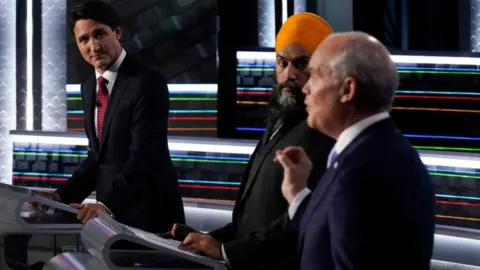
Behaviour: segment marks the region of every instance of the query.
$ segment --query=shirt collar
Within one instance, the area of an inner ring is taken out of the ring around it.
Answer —
[[[95,70],[96,78],[97,79],[101,76],[107,80],[109,84],[114,82],[118,74],[118,71],[126,56],[126,52],[122,47],[122,51],[120,55],[117,60],[113,63],[111,67],[102,74]]]
[[[376,123],[389,117],[389,112],[382,112],[377,114],[372,115],[361,120],[344,130],[340,135],[334,147],[335,151],[338,155],[357,137],[360,133],[370,126]]]

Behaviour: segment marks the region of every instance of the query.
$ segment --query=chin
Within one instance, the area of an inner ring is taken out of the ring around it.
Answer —
[[[107,59],[103,59],[104,58],[94,61],[93,66],[96,68],[101,68],[107,66],[108,66],[109,62],[109,60]]]
[[[307,122],[306,120],[308,126],[313,129],[317,129],[315,123],[315,122],[312,116],[308,115],[307,120]]]

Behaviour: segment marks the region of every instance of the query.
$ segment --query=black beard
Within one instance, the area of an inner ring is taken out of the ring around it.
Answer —
[[[307,115],[304,102],[305,97],[300,88],[294,81],[289,80],[282,84],[274,85],[273,92],[267,105],[267,121],[266,119],[267,132],[272,132],[276,129],[276,125],[282,124],[285,125],[291,125],[299,123],[301,121],[306,119]],[[291,89],[290,95],[292,100],[286,104],[281,104],[280,100],[282,97],[282,90],[286,87]]]

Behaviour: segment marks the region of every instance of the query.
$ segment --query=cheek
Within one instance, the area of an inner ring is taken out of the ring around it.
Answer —
[[[79,49],[82,55],[86,61],[90,61],[89,50],[88,46],[83,45],[79,45]]]
[[[283,69],[277,67],[275,71],[276,79],[276,83],[282,83],[284,77],[283,74]]]
[[[316,111],[320,110],[323,106],[322,107],[324,97],[323,96],[320,90],[316,90],[311,93],[310,98],[313,109]]]
[[[311,106],[312,108],[311,113],[316,120],[317,121],[323,121],[320,119],[323,119],[329,115],[331,110],[331,106],[324,92],[322,91],[317,91],[311,97]],[[310,103],[309,106],[310,108]]]

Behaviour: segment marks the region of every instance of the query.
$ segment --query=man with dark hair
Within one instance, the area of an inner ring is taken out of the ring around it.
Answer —
[[[182,241],[186,249],[202,252],[215,259],[223,259],[234,269],[297,269],[298,265],[295,248],[296,242],[295,234],[287,228],[285,215],[287,211],[288,205],[283,198],[280,187],[283,177],[283,169],[273,161],[276,150],[292,144],[306,149],[310,158],[321,164],[325,164],[334,141],[323,134],[309,128],[305,121],[307,115],[305,111],[304,96],[301,91],[309,76],[306,68],[312,52],[332,31],[328,23],[318,16],[310,13],[299,13],[290,17],[285,23],[277,36],[275,73],[276,83],[268,108],[267,130],[255,150],[246,169],[234,209],[231,223],[208,234],[191,233]],[[312,175],[309,187],[313,188],[325,170],[324,166],[319,166]],[[172,234],[177,237],[176,230],[179,226],[175,225]]]
[[[68,204],[80,210],[77,216],[84,223],[96,216],[98,212],[107,212],[120,222],[151,232],[166,232],[173,222],[185,222],[184,212],[176,173],[170,158],[167,135],[169,104],[167,84],[162,75],[152,69],[134,61],[125,51],[120,44],[121,32],[118,16],[114,9],[105,2],[96,0],[84,2],[73,9],[69,17],[70,26],[81,54],[86,62],[94,67],[95,73],[81,85],[85,120],[86,134],[89,140],[88,156],[74,173],[71,178],[53,193],[43,195]],[[96,190],[97,204],[80,204],[93,190]]]

